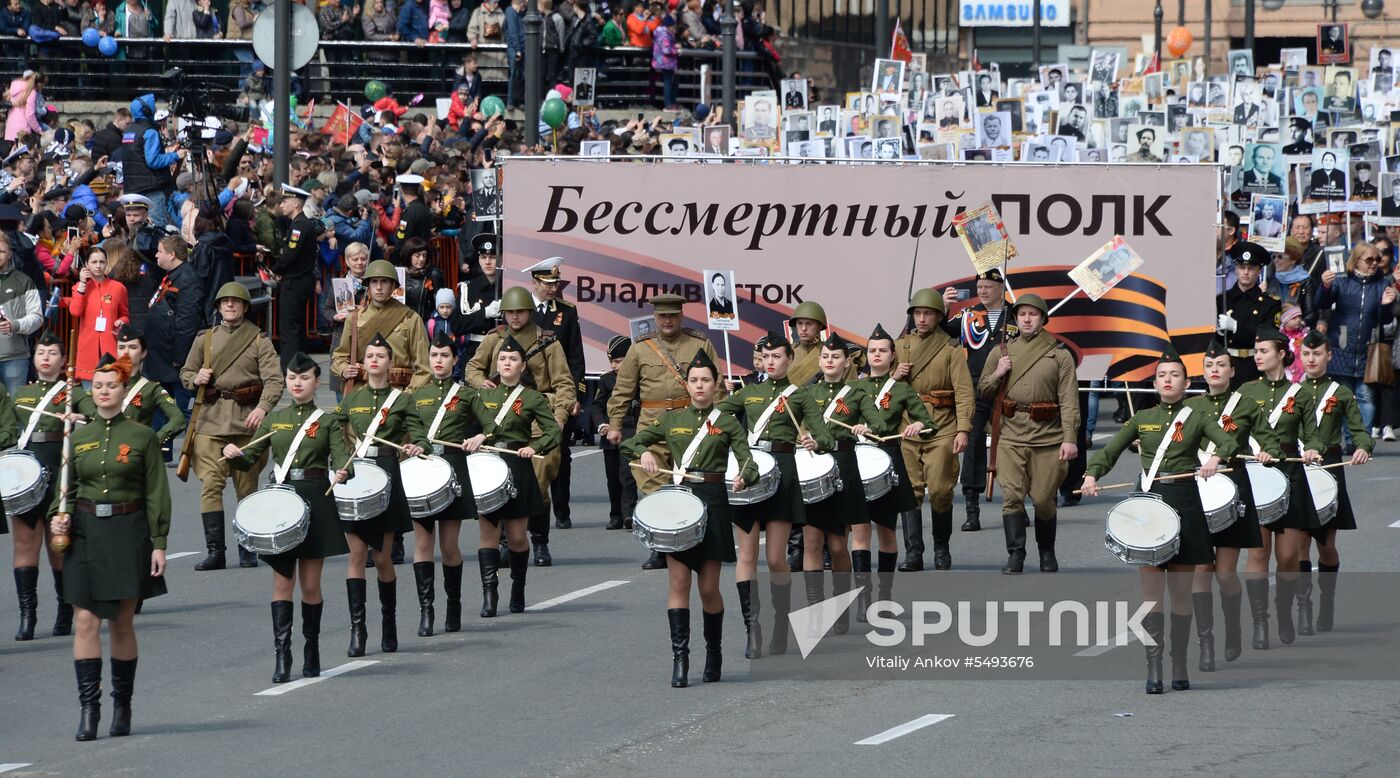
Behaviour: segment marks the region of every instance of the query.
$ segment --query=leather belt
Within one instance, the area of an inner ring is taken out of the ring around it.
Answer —
[[[435,455],[442,455],[444,452],[444,446],[440,444],[431,444],[431,453]]]
[[[79,511],[92,515],[98,518],[106,518],[138,512],[145,507],[145,500],[136,500],[120,503],[97,503],[87,500],[80,499],[76,501],[76,506]]]
[[[835,450],[838,451],[854,451],[857,444],[856,441],[838,440]]]
[[[489,444],[495,447],[507,449],[513,452],[517,452],[521,449],[527,447],[529,444],[525,442],[509,441],[497,442],[499,441],[493,441]],[[487,452],[490,453],[499,453],[497,452]]]
[[[685,480],[692,480],[699,477],[702,483],[726,483],[725,474],[721,473],[692,470],[687,470],[687,475],[691,477]]]
[[[30,443],[46,443],[61,442],[63,439],[63,432],[54,432],[36,431],[30,437]]]
[[[1287,456],[1296,457],[1300,455],[1300,450],[1297,444],[1291,444],[1285,443],[1280,446],[1280,450]]]
[[[658,409],[669,411],[682,409],[690,405],[690,400],[688,397],[663,400],[641,400],[640,402],[642,409],[649,409],[653,410]]]
[[[951,390],[938,390],[919,394],[920,398],[925,402],[936,407],[954,407],[955,402],[954,397],[954,392]]]
[[[1342,447],[1340,445],[1336,446],[1327,447],[1322,453],[1326,455],[1335,455],[1340,456],[1342,453]]]
[[[758,441],[752,448],[771,453],[775,453],[790,454],[795,453],[796,448],[795,444],[791,443],[770,441]]]
[[[1232,357],[1243,358],[1247,358],[1252,356],[1254,351],[1253,348],[1241,348],[1237,349],[1233,348],[1227,348],[1226,350]]]
[[[327,478],[329,472],[324,468],[310,468],[300,469],[294,468],[289,471],[287,476],[288,480],[303,481],[319,481]]]

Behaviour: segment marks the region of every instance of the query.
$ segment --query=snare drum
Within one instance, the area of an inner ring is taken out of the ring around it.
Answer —
[[[758,478],[753,484],[746,484],[745,490],[738,492],[733,491],[732,485],[739,472],[739,465],[733,453],[729,453],[725,476],[729,505],[749,505],[761,502],[772,497],[779,489],[781,476],[774,458],[767,452],[751,449],[752,460],[758,471]]]
[[[1260,525],[1271,524],[1287,514],[1289,507],[1289,480],[1281,471],[1256,462],[1251,462],[1246,465]]]
[[[1238,501],[1238,488],[1228,476],[1217,474],[1208,479],[1194,479],[1199,491],[1204,514],[1211,533],[1218,533],[1232,526],[1243,512],[1243,507]]]
[[[1164,564],[1177,554],[1180,547],[1181,522],[1178,513],[1155,494],[1139,493],[1115,505],[1108,513],[1105,531],[1105,548],[1114,556],[1126,564],[1140,567]]]
[[[270,555],[282,554],[295,548],[306,539],[310,526],[309,506],[293,487],[272,483],[240,501],[236,508],[233,524],[239,545],[259,554]]]
[[[666,553],[675,553],[687,550],[700,544],[706,534],[707,512],[703,501],[684,486],[666,485],[639,500],[634,508],[633,525],[633,535],[649,550]]]
[[[517,489],[508,465],[500,456],[486,451],[467,456],[466,461],[476,504],[479,515],[484,515],[500,509],[517,496]]]
[[[867,501],[875,501],[888,493],[900,482],[895,470],[892,457],[885,451],[874,445],[861,444],[856,446],[855,450],[857,462]]]
[[[7,514],[13,516],[21,515],[32,510],[42,502],[47,490],[47,470],[31,452],[20,450],[13,450],[0,455],[0,494]]]
[[[1334,476],[1326,470],[1316,465],[1308,465],[1305,469],[1308,486],[1315,506],[1319,521],[1324,526],[1337,516],[1339,491],[1337,482]]]
[[[400,471],[411,518],[420,519],[435,515],[451,505],[461,494],[462,488],[450,464],[440,456],[428,455],[424,458],[414,457],[400,462]]]
[[[795,454],[796,465],[804,504],[813,504],[829,498],[842,489],[843,485],[838,470],[835,458],[828,454],[819,454],[800,448]]]
[[[334,486],[333,493],[339,517],[345,521],[363,521],[377,517],[388,508],[391,495],[391,485],[387,473],[372,460],[356,458],[353,462],[355,476],[348,481]]]

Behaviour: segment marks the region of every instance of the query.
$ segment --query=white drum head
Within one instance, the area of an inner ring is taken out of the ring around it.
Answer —
[[[1256,502],[1266,504],[1281,499],[1288,490],[1288,479],[1278,470],[1256,462],[1251,462],[1246,465],[1252,491]]]
[[[1153,498],[1133,497],[1119,503],[1108,513],[1107,532],[1126,547],[1141,549],[1159,548],[1180,534],[1180,520],[1175,511],[1164,503]]]
[[[760,476],[776,469],[776,462],[769,453],[751,448],[751,456]],[[735,456],[731,451],[728,455],[725,477],[727,482],[732,483],[739,473],[739,466]]]
[[[371,462],[363,460],[358,460],[354,463],[355,473],[354,477],[345,483],[335,485],[333,493],[336,498],[355,500],[362,499],[376,495],[383,491],[388,485],[388,477],[384,470]]]
[[[882,474],[892,466],[892,460],[888,453],[874,446],[858,445],[855,449],[859,472],[864,480]]]
[[[400,463],[400,470],[404,483],[405,496],[410,499],[425,497],[437,491],[450,482],[453,476],[450,464],[441,457],[430,455],[425,459],[416,457],[407,459]]]
[[[831,455],[814,453],[800,448],[795,455],[797,472],[800,481],[809,481],[817,479],[835,470],[835,460]]]
[[[507,463],[498,455],[483,452],[472,454],[467,457],[468,472],[474,492],[481,493],[488,492],[501,486],[508,480],[510,473]]]
[[[36,458],[26,453],[11,452],[0,457],[0,495],[11,497],[34,486],[42,478],[42,467]]]
[[[272,536],[297,525],[302,518],[306,509],[305,501],[293,491],[281,489],[264,489],[250,495],[238,504],[235,517],[237,526],[246,533],[261,536]]]
[[[1225,475],[1217,474],[1206,480],[1195,479],[1197,484],[1203,506],[1207,510],[1223,506],[1234,500],[1237,495],[1237,489],[1234,483]]]
[[[643,525],[649,529],[662,532],[672,532],[691,526],[700,521],[704,514],[704,504],[699,498],[687,491],[663,489],[645,497],[636,504],[634,521]]]
[[[1338,487],[1336,479],[1328,472],[1316,466],[1308,465],[1305,470],[1308,484],[1315,506],[1322,506],[1330,505],[1338,498]]]

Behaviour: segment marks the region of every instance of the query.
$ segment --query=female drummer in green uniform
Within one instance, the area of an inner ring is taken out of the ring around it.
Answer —
[[[1317,441],[1323,462],[1330,465],[1346,461],[1351,465],[1362,465],[1369,462],[1375,442],[1362,423],[1359,407],[1352,390],[1328,378],[1327,371],[1331,354],[1328,337],[1314,330],[1304,337],[1300,354],[1306,373],[1301,392],[1313,396],[1314,418],[1317,423]],[[1333,608],[1340,560],[1336,544],[1337,530],[1357,530],[1357,524],[1348,493],[1344,466],[1329,469],[1337,484],[1336,514],[1330,522],[1303,539],[1299,557],[1300,576],[1296,595],[1299,612],[1297,632],[1303,635],[1313,635],[1312,602],[1312,566],[1310,560],[1310,543],[1315,539],[1318,546],[1318,578],[1321,594],[1316,626],[1317,631],[1331,631],[1333,624]],[[1344,425],[1350,432],[1354,448],[1348,458],[1342,456],[1342,433]]]
[[[0,450],[14,445],[17,438],[19,426],[14,404],[3,384],[0,382]],[[0,501],[0,535],[9,534],[7,515],[3,501]]]
[[[1147,489],[1161,498],[1180,518],[1180,548],[1165,566],[1140,568],[1144,600],[1155,601],[1154,609],[1143,618],[1143,626],[1156,645],[1147,647],[1148,676],[1145,690],[1150,694],[1162,694],[1162,656],[1164,617],[1161,609],[1167,587],[1171,591],[1172,626],[1171,633],[1172,689],[1190,689],[1186,662],[1192,622],[1191,584],[1196,566],[1210,563],[1215,556],[1197,485],[1192,477],[1161,480],[1165,477],[1194,473],[1202,479],[1215,475],[1221,461],[1235,456],[1236,442],[1210,416],[1184,404],[1183,395],[1189,382],[1185,365],[1175,352],[1163,353],[1155,372],[1154,386],[1160,397],[1160,405],[1136,413],[1089,462],[1081,491],[1092,496],[1099,494],[1097,479],[1111,471],[1117,460],[1135,439],[1139,442],[1142,468],[1152,480]],[[1201,465],[1197,457],[1203,438],[1215,444],[1216,452]],[[1165,578],[1163,572],[1178,573]]]
[[[93,420],[71,432],[72,466],[67,500],[55,490],[51,531],[56,535],[70,535],[71,543],[64,555],[67,600],[75,606],[74,661],[81,706],[80,721],[75,736],[78,741],[94,740],[100,716],[101,655],[100,626],[107,620],[111,644],[113,713],[109,734],[120,737],[130,733],[131,703],[138,655],[134,619],[138,599],[150,599],[165,593],[166,541],[170,526],[171,502],[166,470],[157,437],[150,428],[129,420],[120,412],[130,372],[130,361],[105,355],[93,373],[91,395],[96,408]]]
[[[758,477],[741,424],[731,415],[713,406],[720,373],[703,348],[686,368],[686,385],[692,404],[689,408],[669,412],[620,445],[626,458],[639,461],[643,470],[652,475],[658,471],[658,461],[646,448],[665,441],[673,463],[691,477],[682,484],[704,503],[706,514],[705,533],[700,543],[692,548],[667,555],[681,564],[668,564],[669,588],[667,605],[673,655],[672,687],[680,688],[688,686],[691,581],[694,573],[701,599],[706,656],[702,680],[710,683],[721,680],[723,603],[719,588],[721,563],[736,561],[728,500],[724,479],[730,452],[742,466],[732,485],[738,492]]]
[[[525,352],[517,340],[508,335],[500,348],[496,359],[500,382],[492,388],[480,390],[470,398],[473,413],[481,423],[482,432],[462,442],[469,453],[476,453],[483,444],[516,452],[516,456],[501,454],[511,473],[517,494],[497,510],[480,515],[478,557],[483,594],[481,618],[496,617],[498,601],[499,544],[503,533],[507,538],[512,585],[509,607],[511,613],[522,613],[526,607],[524,596],[529,559],[529,546],[526,536],[526,519],[544,510],[543,496],[532,466],[532,457],[548,453],[559,445],[561,433],[545,395],[521,383],[526,374]]]
[[[393,357],[392,349],[382,335],[377,334],[365,347],[364,367],[365,383],[344,397],[336,412],[336,423],[350,434],[351,457],[370,459],[388,475],[390,490],[389,506],[379,516],[359,521],[341,521],[350,550],[346,582],[351,625],[351,636],[347,657],[363,657],[367,633],[365,618],[367,588],[364,569],[369,550],[373,546],[382,619],[381,650],[388,653],[397,651],[396,610],[396,577],[391,558],[391,547],[395,531],[408,532],[412,527],[399,466],[399,450],[373,439],[392,441],[411,439],[402,448],[407,456],[418,456],[429,446],[420,417],[414,409],[411,396],[388,384]],[[339,470],[349,471],[348,462]]]
[[[285,378],[292,404],[266,414],[251,443],[243,448],[227,443],[222,452],[235,469],[244,470],[257,466],[270,447],[274,482],[289,485],[307,503],[310,523],[304,541],[291,550],[276,555],[259,555],[274,571],[271,611],[274,630],[275,662],[273,684],[290,681],[292,661],[293,587],[300,585],[304,645],[302,677],[317,677],[320,673],[319,635],[323,604],[321,577],[324,559],[346,554],[348,549],[334,501],[328,494],[332,469],[348,459],[344,436],[335,415],[323,412],[314,405],[321,371],[317,362],[300,351],[288,361]]]
[[[37,618],[37,588],[40,550],[45,544],[48,510],[61,466],[64,414],[68,406],[68,385],[64,378],[65,360],[62,341],[51,331],[45,331],[36,342],[33,359],[37,380],[17,389],[13,404],[18,421],[17,428],[7,425],[7,430],[17,437],[18,447],[31,453],[43,467],[46,479],[45,491],[41,502],[31,510],[14,516],[14,575],[19,605],[20,623],[14,639],[24,641],[33,639]],[[47,555],[50,563],[58,606],[52,634],[58,636],[71,634],[73,607],[64,599],[65,585],[62,554],[49,549]],[[73,392],[73,412],[82,417],[90,417],[96,413],[87,392],[78,385]]]
[[[449,463],[462,490],[453,502],[433,516],[412,519],[415,525],[414,572],[420,608],[419,636],[433,635],[435,586],[433,538],[436,529],[441,549],[444,587],[447,600],[444,628],[448,633],[461,630],[461,589],[463,558],[459,542],[461,523],[464,519],[477,519],[477,513],[465,453],[460,449],[431,442],[433,452]],[[446,330],[441,329],[429,345],[429,366],[432,376],[428,383],[413,393],[413,401],[429,440],[455,441],[464,439],[468,428],[476,418],[471,412],[470,398],[475,391],[452,379],[456,363],[455,344]]]
[[[770,575],[770,594],[774,608],[774,629],[769,648],[774,655],[786,652],[791,594],[790,568],[784,551],[793,525],[805,525],[806,515],[794,454],[798,445],[810,451],[834,449],[836,444],[809,393],[786,379],[793,355],[792,346],[782,334],[771,331],[754,345],[762,359],[769,381],[747,385],[719,403],[720,410],[740,417],[747,429],[749,446],[771,453],[781,478],[777,493],[756,505],[736,506],[731,515],[740,535],[736,581],[748,636],[745,658],[758,658],[761,635],[751,597],[752,581],[756,578],[760,531],[767,538],[767,565]],[[795,426],[794,421],[807,427],[804,433]]]
[[[900,439],[896,438],[879,443],[880,449],[889,455],[897,481],[888,493],[868,504],[869,522],[853,524],[851,529],[852,567],[858,586],[865,585],[857,606],[857,618],[862,622],[870,596],[868,587],[871,568],[871,523],[875,525],[878,547],[878,563],[880,599],[889,599],[889,592],[897,562],[896,528],[899,514],[918,509],[904,460]],[[917,439],[925,433],[934,434],[938,428],[918,394],[907,382],[894,379],[890,374],[894,366],[894,339],[878,323],[867,342],[866,357],[871,374],[859,383],[875,405],[875,419],[868,429],[879,438],[899,434],[906,439]]]
[[[168,447],[171,440],[184,431],[186,419],[183,412],[175,401],[159,382],[149,380],[141,375],[141,368],[147,352],[144,336],[129,324],[123,324],[116,332],[117,349],[116,357],[127,356],[133,367],[123,411],[128,418],[148,426],[152,424],[158,411],[162,411],[167,422],[155,432],[163,447]]]
[[[1288,513],[1267,526],[1264,541],[1266,549],[1272,539],[1276,566],[1276,584],[1275,601],[1280,641],[1286,645],[1292,643],[1295,637],[1292,609],[1298,576],[1300,554],[1310,531],[1321,527],[1306,479],[1304,463],[1321,461],[1313,395],[1288,379],[1284,369],[1294,361],[1286,336],[1273,327],[1262,325],[1257,328],[1254,361],[1262,377],[1240,386],[1239,393],[1257,405],[1261,420],[1252,434],[1260,447],[1255,456],[1259,462],[1276,466],[1289,482]],[[1247,581],[1251,612],[1267,614],[1268,581],[1265,577],[1257,583]],[[1304,446],[1299,463],[1299,440]]]

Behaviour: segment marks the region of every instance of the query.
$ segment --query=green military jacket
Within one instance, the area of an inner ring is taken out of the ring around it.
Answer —
[[[470,388],[462,381],[450,399],[446,396],[454,382],[450,377],[441,379],[432,376],[425,385],[414,392],[412,396],[414,405],[428,438],[456,442],[466,439],[466,431],[475,417],[471,405],[471,399],[477,391]],[[442,420],[436,432],[427,433],[441,408]]]
[[[547,453],[559,445],[561,433],[548,400],[540,392],[527,388],[522,391],[498,423],[496,419],[514,387],[498,385],[494,388],[477,390],[470,398],[471,409],[480,422],[489,444],[530,442],[530,446],[539,454]],[[532,441],[532,423],[538,425],[541,434]]]
[[[786,398],[770,416],[759,440],[784,443],[797,443],[797,431],[785,409],[790,409],[797,421],[807,429],[822,450],[835,449],[835,441],[821,415],[821,410],[806,389],[798,389]],[[718,404],[722,411],[736,415],[743,411],[745,428],[751,431],[768,405],[790,385],[789,381],[785,378],[747,385]]]
[[[1238,449],[1238,445],[1232,436],[1226,433],[1217,422],[1216,417],[1194,406],[1190,406],[1192,411],[1177,430],[1173,425],[1179,412],[1189,404],[1181,401],[1171,404],[1162,404],[1136,413],[1108,442],[1105,447],[1090,458],[1086,472],[1098,480],[1110,471],[1120,456],[1135,439],[1140,441],[1139,450],[1143,472],[1149,470],[1164,436],[1172,435],[1172,442],[1168,443],[1158,475],[1194,471],[1200,465],[1197,454],[1204,440],[1216,444],[1216,454],[1224,461],[1231,460]]]
[[[1262,423],[1258,404],[1241,396],[1229,413],[1224,413],[1232,398],[1239,392],[1227,391],[1214,395],[1207,394],[1191,398],[1185,403],[1196,411],[1206,415],[1232,437],[1236,444],[1236,453],[1246,453],[1250,451],[1248,441],[1256,427]],[[1202,438],[1202,448],[1206,447],[1208,440]]]
[[[1355,446],[1371,453],[1374,448],[1375,442],[1363,425],[1357,401],[1351,389],[1339,384],[1327,401],[1321,400],[1333,382],[1331,378],[1303,378],[1299,395],[1306,393],[1311,396],[1314,408],[1314,418],[1316,429],[1316,440],[1321,449],[1341,446],[1343,425],[1349,428]]]
[[[4,386],[0,384],[0,449],[7,448],[15,445],[22,430],[19,427],[19,418],[16,413],[16,407]]]
[[[651,446],[663,442],[667,445],[672,461],[679,467],[689,446],[702,425],[707,425],[707,433],[702,439],[693,457],[687,465],[687,469],[715,473],[725,473],[730,452],[740,464],[740,473],[748,485],[757,481],[758,471],[753,462],[743,427],[733,415],[721,412],[713,424],[708,424],[708,418],[714,407],[700,409],[693,405],[687,408],[668,412],[650,424],[639,429],[636,435],[620,444],[620,448],[629,459],[636,460]]]
[[[171,499],[166,469],[158,440],[154,431],[119,414],[110,420],[97,416],[74,431],[71,436],[73,477],[70,483],[69,498],[102,503],[119,503],[142,500],[154,549],[165,549],[171,518]],[[50,508],[50,515],[57,512],[62,496],[56,488]]]
[[[1320,450],[1325,447],[1318,441],[1314,394],[1300,388],[1296,394],[1287,401],[1283,399],[1293,384],[1285,377],[1273,382],[1265,377],[1243,384],[1238,390],[1245,400],[1254,402],[1259,415],[1259,422],[1252,434],[1262,449],[1275,458],[1285,458],[1301,440],[1304,450]],[[1276,423],[1271,426],[1269,418],[1282,400],[1283,408]]]
[[[876,436],[885,436],[903,432],[906,414],[910,421],[922,422],[931,433],[923,439],[933,439],[939,428],[928,411],[928,407],[913,388],[906,382],[889,379],[888,375],[869,377],[856,382],[871,398],[875,409],[873,423],[867,422]],[[881,394],[888,380],[891,384],[888,391]]]
[[[142,378],[136,371],[128,382],[128,394],[123,412],[128,418],[148,426],[153,422],[158,409],[164,412],[167,421],[157,432],[158,439],[164,444],[178,435],[184,428],[186,419],[178,405],[160,383],[148,380],[136,394],[130,392]]]
[[[314,403],[294,404],[275,410],[265,416],[255,435],[255,439],[272,432],[271,438],[258,441],[242,448],[242,454],[230,461],[231,466],[241,471],[255,467],[262,459],[264,452],[271,450],[270,460],[274,468],[281,466],[295,438],[308,417],[318,409]],[[341,427],[343,417],[333,412],[323,412],[319,418],[309,426],[290,463],[289,469],[326,469],[332,471],[345,468],[350,452]]]
[[[351,433],[348,451],[353,452],[358,446],[376,414],[386,413],[375,433],[375,437],[398,443],[409,441],[425,449],[431,448],[426,435],[426,429],[413,406],[412,394],[404,389],[388,408],[383,407],[394,387],[388,386],[378,389],[363,384],[345,397],[335,411],[337,424]],[[378,443],[370,442],[369,446],[383,446]]]
[[[824,419],[828,418],[825,414],[834,403],[836,407],[829,417],[846,425],[853,426],[863,423],[873,428],[879,421],[871,396],[859,385],[863,382],[847,381],[832,383],[820,379],[816,384],[806,387],[805,390],[815,403]],[[832,437],[838,441],[855,441],[856,437],[851,431],[838,424],[829,424],[828,429]],[[850,386],[850,390],[839,401],[835,398],[845,386]]]
[[[36,381],[19,388],[14,395],[12,408],[17,417],[18,425],[11,443],[17,442],[31,420],[32,412],[54,385],[63,382],[61,378],[59,381]],[[96,415],[96,407],[87,391],[79,385],[74,391],[74,411],[90,419]],[[63,420],[49,416],[40,415],[34,427],[35,432],[54,433],[61,433],[63,428]],[[66,410],[67,396],[65,389],[60,389],[42,410],[61,415]]]

